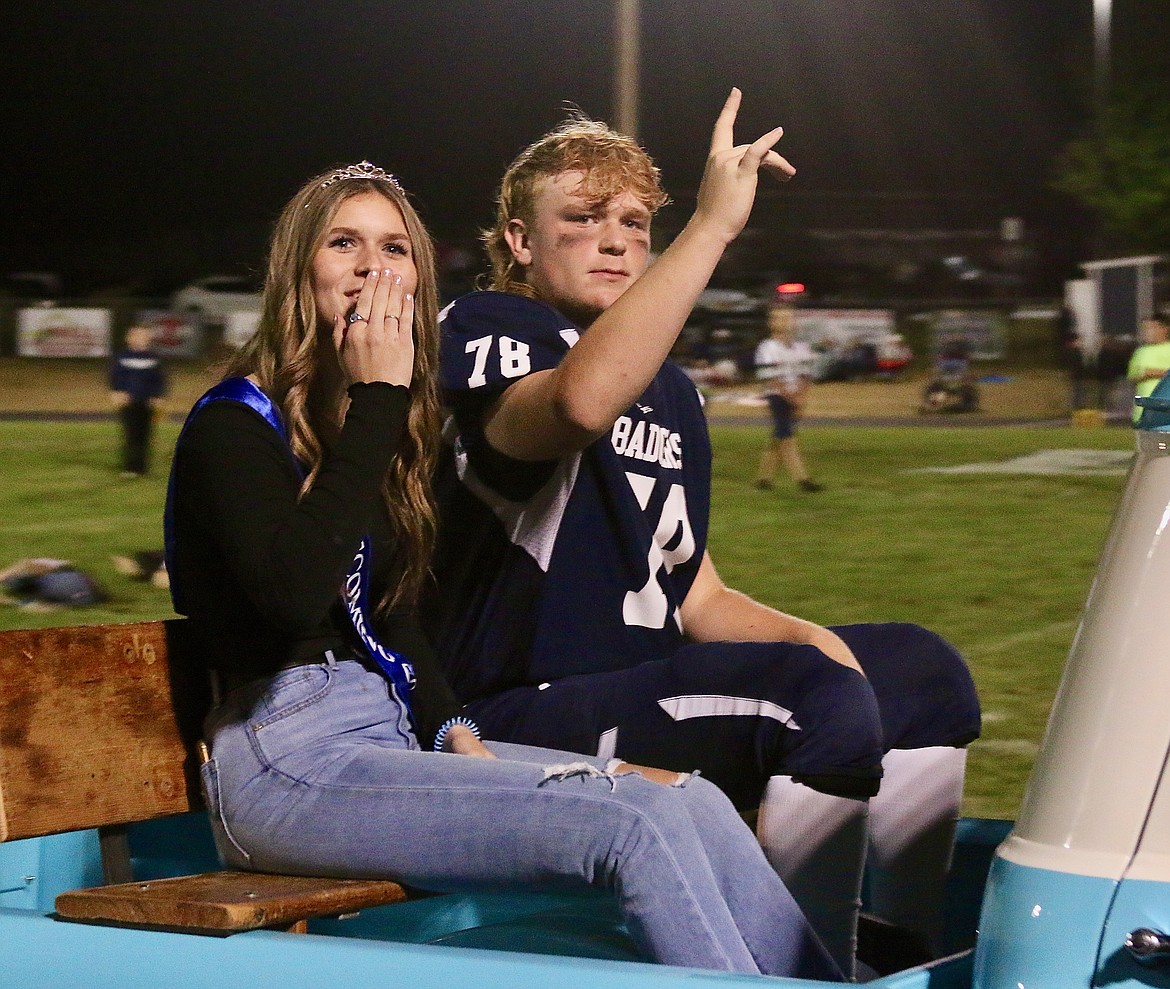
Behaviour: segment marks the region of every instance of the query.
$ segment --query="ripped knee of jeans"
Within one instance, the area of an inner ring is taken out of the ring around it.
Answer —
[[[630,764],[618,758],[613,758],[606,764],[606,771],[617,776],[639,775],[653,782],[676,788],[685,787],[690,780],[700,775],[699,769],[689,772],[675,772]]]
[[[648,776],[637,767],[627,763],[620,759],[614,758],[607,763],[604,770],[584,761],[543,767],[543,776],[537,787],[549,782],[567,780],[573,778],[598,778],[608,780],[611,792],[616,789],[617,778],[634,775],[641,776],[652,782],[676,788],[683,788],[694,778],[700,776],[699,771],[673,773],[665,770],[653,770],[659,777]]]
[[[543,776],[537,787],[542,786],[549,782],[557,782],[575,778],[603,778],[609,782],[611,791],[616,788],[616,778],[608,765],[605,771],[587,762],[581,761],[564,764],[546,766],[543,770]]]

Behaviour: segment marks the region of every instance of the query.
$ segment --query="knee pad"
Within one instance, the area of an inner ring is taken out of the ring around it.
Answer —
[[[797,781],[825,793],[862,800],[877,793],[882,774],[883,734],[879,706],[869,683],[857,672],[830,659],[813,647],[799,647],[804,668],[792,708],[799,731],[787,733],[785,748],[772,774],[787,774]]]
[[[833,627],[834,631],[850,646],[866,674],[879,706],[885,749],[905,749],[935,746],[964,746],[979,736],[981,731],[980,707],[974,683],[967,665],[955,648],[935,633],[911,623],[884,623]]]
[[[737,806],[755,806],[765,781],[772,776],[786,775],[827,794],[863,799],[876,792],[880,783],[883,733],[877,700],[864,675],[835,662],[814,646],[774,642],[693,643],[678,650],[668,663],[669,674],[657,687],[672,694],[697,696],[739,704],[741,709],[721,712],[726,716],[674,722],[674,734],[692,731],[693,748],[735,753],[740,769],[719,765],[719,759],[691,763],[699,766],[730,795]]]

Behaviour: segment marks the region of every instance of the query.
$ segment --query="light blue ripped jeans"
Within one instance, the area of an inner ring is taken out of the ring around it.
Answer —
[[[231,867],[312,875],[391,878],[434,891],[507,890],[592,885],[613,889],[632,937],[647,957],[669,964],[729,971],[837,979],[841,977],[748,829],[718,788],[697,777],[671,788],[631,775],[548,773],[549,765],[588,762],[599,770],[605,763],[573,754],[500,743],[490,745],[500,760],[419,751],[413,735],[401,731],[400,709],[383,677],[353,660],[294,668],[233,691],[208,717],[206,727],[213,758],[203,766],[203,784],[221,857]]]

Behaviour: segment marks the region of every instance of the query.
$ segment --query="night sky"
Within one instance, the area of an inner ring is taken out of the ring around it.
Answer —
[[[490,198],[503,168],[519,149],[561,118],[568,102],[601,119],[611,116],[611,8],[608,0],[452,0],[448,2],[346,2],[122,3],[43,0],[8,16],[0,48],[5,153],[0,164],[7,213],[0,232],[2,270],[54,269],[81,286],[104,282],[143,287],[257,263],[273,216],[305,177],[332,165],[368,158],[398,173],[438,236],[467,241],[490,216]],[[712,4],[643,0],[642,141],[657,159],[680,210],[692,202],[713,118],[731,84],[746,92],[738,135],[750,140],[777,122],[788,130],[780,150],[800,169],[792,184],[768,190],[755,221],[771,225],[992,225],[1006,214],[1059,226],[1047,186],[1056,150],[1084,126],[1091,62],[1091,0],[724,0]],[[1117,0],[1117,45],[1170,21],[1167,0]]]

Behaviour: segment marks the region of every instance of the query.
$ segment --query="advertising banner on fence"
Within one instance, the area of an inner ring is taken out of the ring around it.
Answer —
[[[895,332],[895,321],[892,311],[880,309],[798,309],[795,313],[797,336],[817,349],[837,350],[858,343],[878,343]]]
[[[893,311],[882,309],[797,309],[795,315],[797,336],[810,344],[817,356],[815,376],[818,381],[845,380],[876,374],[891,376],[900,372],[909,364],[912,354],[902,337],[895,332],[896,322]]]
[[[17,352],[19,356],[50,357],[104,357],[110,354],[111,311],[103,308],[34,307],[17,310]]]
[[[166,358],[195,358],[203,351],[203,331],[199,323],[168,310],[153,309],[138,311],[136,318],[136,324],[150,327],[153,332],[153,349],[160,356]]]

